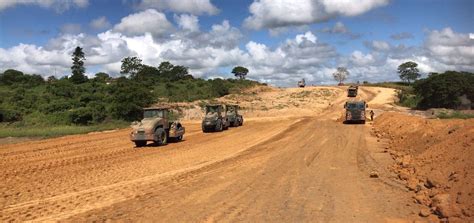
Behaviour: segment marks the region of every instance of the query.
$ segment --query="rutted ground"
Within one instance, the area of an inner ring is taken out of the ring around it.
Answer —
[[[0,151],[0,176],[4,179],[0,187],[0,221],[51,220],[81,221],[88,220],[156,220],[168,222],[199,221],[244,221],[379,222],[404,219],[416,219],[420,205],[413,203],[403,184],[393,178],[386,168],[394,162],[372,135],[370,125],[344,125],[337,120],[343,112],[342,105],[347,99],[343,88],[311,88],[301,89],[272,89],[248,94],[243,98],[224,98],[223,101],[235,101],[245,108],[246,118],[244,126],[219,133],[202,134],[199,121],[186,121],[185,141],[161,147],[150,146],[138,149],[128,140],[129,129],[116,131],[64,137],[16,144],[2,145]],[[383,111],[382,107],[393,102],[393,90],[380,88],[363,88],[358,97],[379,105],[377,115]],[[379,178],[369,178],[372,171],[379,171]]]

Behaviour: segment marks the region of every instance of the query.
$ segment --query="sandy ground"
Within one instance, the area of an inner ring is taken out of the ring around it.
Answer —
[[[413,202],[412,194],[394,172],[387,168],[396,164],[390,153],[385,152],[386,142],[375,137],[372,122],[362,125],[343,125],[339,120],[343,112],[343,104],[347,100],[345,88],[311,87],[302,89],[258,89],[239,98],[226,97],[220,100],[237,103],[244,108],[245,121],[244,126],[217,133],[202,134],[199,121],[188,120],[184,122],[187,129],[184,141],[158,147],[151,145],[138,150],[128,138],[129,129],[12,144],[0,145],[0,177],[0,221],[117,221],[202,222],[262,222],[411,222],[415,220],[427,220],[418,216],[419,210],[425,206]],[[377,109],[376,115],[380,115],[393,106],[393,89],[361,87],[358,98],[369,101],[369,108]],[[191,109],[187,117],[197,117],[199,112]],[[375,173],[379,176],[374,178],[369,176]]]

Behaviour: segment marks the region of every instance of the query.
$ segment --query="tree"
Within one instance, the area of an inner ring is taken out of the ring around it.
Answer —
[[[120,62],[122,62],[121,69],[120,73],[123,74],[130,74],[131,78],[135,77],[138,72],[143,68],[142,61],[140,58],[136,57],[126,57]]]
[[[7,69],[4,73],[0,73],[0,85],[20,85],[18,84],[24,85],[28,87],[33,87],[41,85],[45,82],[41,75],[32,74],[34,75],[25,74],[22,72],[17,70],[11,69]]]
[[[411,81],[415,81],[416,79],[420,78],[421,74],[420,74],[418,69],[417,68],[418,64],[414,62],[410,61],[399,65],[397,73],[398,71],[400,78],[400,79],[409,83],[410,85]]]
[[[47,78],[47,82],[51,84],[52,83],[58,80],[55,76],[50,76]]]
[[[345,79],[346,81],[348,74],[349,76],[349,73],[347,69],[348,68],[342,67],[338,67],[336,71],[336,72],[333,73],[333,76],[335,80],[339,82],[339,84],[342,84]]]
[[[0,74],[0,84],[7,85],[12,85],[16,83],[20,83],[24,81],[25,80],[25,76],[23,72],[17,70],[11,69],[5,70],[3,74]]]
[[[74,84],[80,84],[85,82],[89,79],[84,75],[85,71],[84,65],[85,55],[81,47],[77,46],[79,47],[76,47],[72,55],[73,64],[71,68],[72,72],[72,77],[71,75],[70,79]]]
[[[211,86],[211,88],[215,97],[221,97],[229,94],[229,88],[225,83],[225,81],[219,78],[215,78],[217,79],[210,80]]]
[[[185,76],[188,75],[188,68],[183,66],[178,65],[174,65],[167,61],[165,61],[160,64],[158,68],[160,75],[160,76],[169,80],[174,81],[182,79],[184,79]]]
[[[111,114],[112,117],[117,119],[130,121],[139,120],[142,112],[142,108],[151,105],[154,101],[154,95],[149,93],[149,89],[145,88],[139,83],[135,81],[128,79],[124,77],[119,77],[114,84],[113,88],[110,88],[110,96],[111,94],[110,102],[108,110],[108,114]]]
[[[246,68],[241,66],[236,66],[238,67],[234,67],[231,73],[233,73],[235,76],[240,78],[241,79],[245,79],[245,77],[248,73],[250,71]]]
[[[474,74],[465,72],[448,71],[444,73],[431,75],[427,78],[416,81],[413,87],[415,92],[421,99],[417,106],[421,108],[458,108],[461,104],[460,97],[464,95],[471,101],[474,101]]]
[[[100,82],[104,83],[111,79],[109,75],[109,74],[102,72],[97,73],[95,74],[95,78],[94,79]]]

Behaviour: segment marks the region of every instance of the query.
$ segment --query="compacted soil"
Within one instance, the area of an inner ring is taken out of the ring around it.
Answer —
[[[186,222],[218,221],[283,222],[411,222],[415,220],[427,221],[435,218],[421,218],[418,212],[426,206],[413,201],[413,192],[407,189],[405,181],[397,178],[397,172],[392,169],[397,163],[387,149],[387,140],[377,134],[372,122],[362,125],[342,125],[343,105],[347,99],[345,88],[323,88],[312,87],[303,89],[276,89],[257,93],[260,99],[253,102],[249,98],[240,100],[249,105],[261,102],[266,106],[257,111],[247,110],[244,126],[217,133],[201,133],[200,121],[185,121],[186,132],[184,141],[172,143],[158,147],[152,144],[142,148],[135,148],[129,137],[129,129],[10,144],[0,145],[0,221],[106,221],[110,220],[135,221]],[[360,87],[358,99],[366,99],[376,112],[377,119],[390,114],[384,111],[393,110],[393,89]]]

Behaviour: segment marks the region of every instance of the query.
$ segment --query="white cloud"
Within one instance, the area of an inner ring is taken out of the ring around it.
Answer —
[[[173,25],[168,21],[164,13],[159,12],[154,9],[149,9],[133,14],[129,15],[121,19],[120,23],[114,26],[114,31],[123,33],[130,36],[141,35],[146,33],[150,33],[156,37],[162,36],[164,34],[169,33],[173,29]]]
[[[244,26],[251,29],[274,28],[290,26],[294,26],[310,24],[323,21],[340,16],[354,16],[362,14],[374,8],[387,4],[389,0],[362,0],[358,1],[348,0],[342,0],[338,1],[330,0],[256,0],[250,5],[249,9],[251,16],[247,17],[244,22]]]
[[[185,14],[181,14],[183,15],[175,15],[175,20],[180,28],[184,30],[189,30],[187,31],[195,32],[199,31],[199,20],[197,16]]]
[[[249,56],[248,60],[243,63],[251,71],[248,76],[251,78],[273,84],[284,85],[293,85],[303,77],[309,82],[316,82],[320,83],[329,77],[330,73],[326,73],[332,61],[338,56],[334,48],[326,44],[318,42],[317,37],[310,31],[305,33],[296,35],[293,39],[288,39],[273,50],[262,44],[251,41],[245,45]]]
[[[82,25],[78,24],[69,23],[64,25],[60,28],[60,32],[64,34],[77,34],[81,32],[81,26]]]
[[[336,22],[334,26],[330,28],[326,28],[322,29],[322,32],[327,33],[345,35],[343,36],[347,36],[351,39],[356,39],[360,37],[361,35],[362,34],[354,33],[350,30],[341,22]]]
[[[450,27],[440,30],[428,31],[423,45],[419,46],[406,46],[402,44],[395,46],[391,45],[384,41],[376,41],[366,42],[366,46],[373,51],[365,54],[355,50],[348,61],[348,65],[352,74],[351,80],[385,81],[390,80],[400,80],[396,71],[397,67],[401,64],[408,61],[413,61],[417,63],[420,71],[424,74],[432,72],[442,72],[450,70],[474,72],[474,40],[469,38],[469,33],[456,33]]]
[[[373,55],[369,54],[364,55],[362,52],[355,50],[351,55],[350,59],[352,63],[358,66],[366,66],[374,63],[375,61]]]
[[[410,39],[414,38],[413,34],[406,32],[402,32],[400,33],[396,33],[391,35],[390,38],[394,39],[395,40]]]
[[[316,43],[317,37],[311,32],[309,31],[304,34],[300,34],[296,36],[295,41],[296,39],[296,43],[300,44],[304,41],[306,40],[312,42],[312,43]]]
[[[181,0],[177,1],[169,0],[143,0],[138,4],[138,8],[143,9],[154,8],[160,10],[167,10],[180,13],[188,13],[196,15],[200,15],[205,14],[214,15],[220,12],[209,0]]]
[[[396,69],[398,65],[409,60],[417,62],[422,72],[442,72],[446,70],[457,70],[474,71],[473,41],[467,33],[457,33],[450,29],[427,31],[424,45],[416,46],[396,45],[380,40],[366,42],[367,49],[357,49],[346,55],[339,55],[334,46],[325,43],[312,32],[301,32],[273,46],[251,40],[247,42],[241,31],[226,20],[211,26],[210,31],[199,30],[199,18],[190,14],[175,15],[174,18],[179,28],[175,29],[171,24],[160,27],[169,22],[163,13],[151,9],[126,16],[112,28],[96,35],[62,33],[43,46],[21,44],[6,49],[0,48],[0,72],[7,69],[16,69],[29,73],[41,74],[45,77],[54,74],[61,76],[70,74],[71,54],[76,46],[83,47],[86,57],[85,64],[88,72],[103,71],[119,76],[121,61],[126,56],[139,56],[147,65],[156,66],[163,61],[169,61],[174,64],[186,66],[195,77],[231,77],[230,70],[233,66],[241,65],[250,69],[249,78],[281,86],[294,86],[299,79],[305,78],[308,84],[331,84],[335,82],[331,76],[336,66],[346,66],[350,72],[349,81],[375,81],[398,80]],[[336,24],[335,29],[344,32],[343,25]],[[164,35],[171,31],[171,35]]]
[[[391,49],[391,45],[387,42],[385,41],[381,41],[373,40],[375,41],[366,42],[365,45],[370,48],[376,51],[387,51]]]
[[[90,1],[86,0],[1,0],[0,3],[0,11],[4,10],[8,8],[13,7],[17,5],[37,5],[43,8],[49,8],[54,10],[59,13],[61,13],[73,7],[84,8],[88,6]]]
[[[91,21],[89,25],[93,28],[96,29],[105,29],[110,27],[111,25],[110,23],[105,16],[101,16]]]
[[[349,32],[345,25],[341,22],[337,22],[331,31],[334,33],[347,33]]]
[[[390,0],[360,0],[356,1],[350,0],[340,0],[336,1],[332,0],[321,0],[322,5],[324,6],[325,10],[328,14],[336,14],[346,16],[354,16],[362,14],[374,8],[382,6],[387,4]]]
[[[471,39],[467,33],[456,33],[449,27],[439,31],[438,30],[430,31],[425,41],[425,46],[428,51],[430,56],[436,59],[445,64],[450,65],[457,65],[464,69],[472,69],[474,65],[474,39]]]

